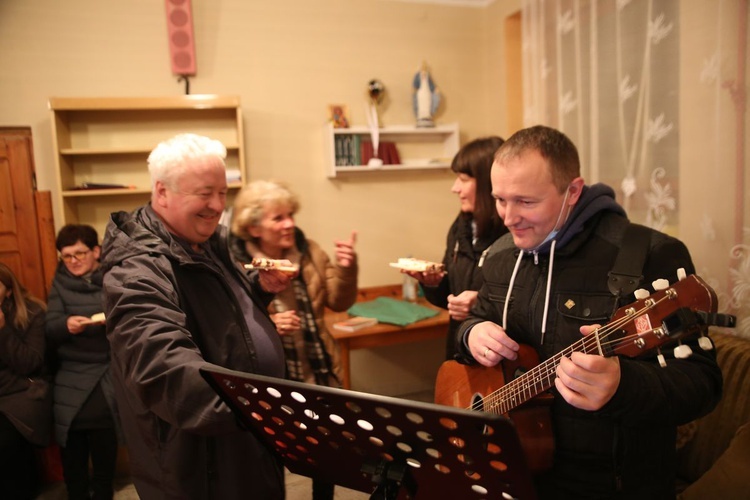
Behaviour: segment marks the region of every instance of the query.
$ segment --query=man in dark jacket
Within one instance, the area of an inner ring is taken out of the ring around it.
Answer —
[[[605,324],[619,307],[636,299],[632,294],[618,298],[609,291],[608,278],[624,240],[624,233],[630,224],[609,187],[599,184],[587,187],[581,177],[577,149],[563,133],[539,125],[516,133],[499,148],[492,170],[493,193],[499,213],[510,232],[494,244],[484,265],[485,283],[469,318],[461,325],[456,340],[463,362],[489,367],[518,356],[519,343],[532,345],[544,362],[594,330],[589,324]],[[661,368],[656,354],[637,359],[572,352],[559,358],[555,370],[552,416],[555,450],[553,469],[535,479],[541,498],[674,498],[675,427],[709,412],[721,397],[722,377],[713,352],[694,347],[692,357],[678,360],[665,350],[666,366]],[[646,228],[642,288],[659,278],[674,282],[682,272],[695,272],[688,250],[679,240]]]
[[[277,271],[264,271],[249,278],[228,251],[226,229],[218,224],[226,203],[225,148],[220,142],[191,134],[181,134],[157,146],[148,159],[152,185],[151,203],[131,213],[114,213],[107,228],[102,253],[105,310],[116,395],[129,450],[134,483],[141,499],[231,499],[250,498],[279,499],[284,497],[283,469],[277,459],[250,433],[239,428],[232,413],[200,375],[199,368],[216,366],[277,377],[284,377],[283,346],[265,309],[272,295],[287,286],[289,278]]]

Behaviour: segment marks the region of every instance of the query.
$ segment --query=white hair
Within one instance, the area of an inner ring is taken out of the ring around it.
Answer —
[[[191,133],[177,135],[157,145],[150,154],[147,161],[153,190],[157,181],[160,181],[171,188],[176,188],[176,182],[184,172],[190,160],[206,158],[214,158],[225,168],[226,147],[217,140]]]

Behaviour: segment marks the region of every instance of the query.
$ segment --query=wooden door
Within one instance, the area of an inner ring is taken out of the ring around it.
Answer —
[[[16,128],[0,127],[0,261],[8,265],[27,289],[37,297],[46,301],[56,264],[56,252],[54,244],[54,229],[49,192],[37,192],[36,185],[32,139],[30,127]]]

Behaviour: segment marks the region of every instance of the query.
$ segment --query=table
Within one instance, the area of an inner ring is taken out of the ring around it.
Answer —
[[[404,327],[382,323],[352,332],[345,332],[333,328],[333,323],[344,320],[350,317],[346,312],[336,313],[331,311],[327,311],[324,318],[328,330],[339,345],[343,375],[342,385],[346,389],[351,389],[351,377],[350,350],[380,347],[440,338],[445,338],[448,332],[449,315],[447,310],[435,307],[421,297],[416,303],[437,310],[438,314],[430,318],[413,323]],[[358,302],[372,300],[380,296],[386,296],[401,299],[401,285],[388,285],[377,287],[363,288],[358,291]]]

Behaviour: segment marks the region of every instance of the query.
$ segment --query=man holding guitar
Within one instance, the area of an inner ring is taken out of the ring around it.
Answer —
[[[637,244],[625,235],[630,224],[610,187],[600,184],[587,186],[581,176],[577,149],[563,133],[547,127],[537,126],[514,133],[498,150],[492,169],[492,186],[498,212],[510,232],[493,244],[484,266],[485,283],[469,318],[462,323],[457,335],[458,361],[489,371],[503,361],[517,364],[529,345],[542,362],[554,360],[549,383],[555,394],[550,408],[554,447],[551,469],[538,473],[535,480],[540,498],[674,498],[675,427],[710,412],[721,397],[722,377],[707,339],[686,358],[676,358],[669,349],[632,358],[607,353],[597,337],[592,349],[565,351],[599,325],[607,323],[621,306],[635,301],[632,291],[615,296],[607,284],[621,247]],[[687,248],[678,240],[655,230],[645,229],[641,287],[651,289],[652,281],[662,278],[675,283],[681,268],[689,275],[695,271]],[[436,402],[440,402],[440,377],[436,389]],[[519,432],[533,427],[518,426]]]

